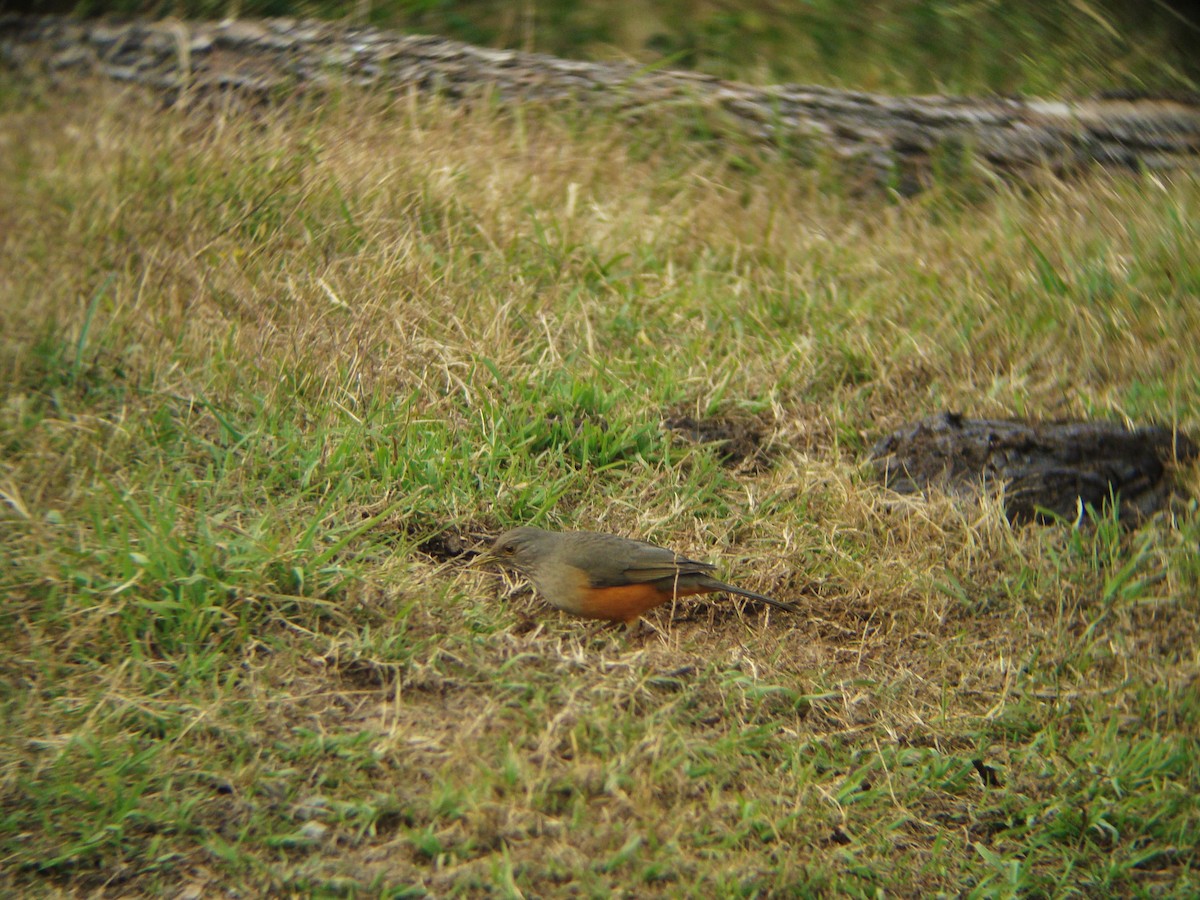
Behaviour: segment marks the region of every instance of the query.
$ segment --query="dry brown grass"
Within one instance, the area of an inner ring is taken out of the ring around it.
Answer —
[[[5,732],[0,741],[0,882],[6,889],[137,895],[171,891],[508,895],[1032,894],[1193,892],[1197,885],[1199,523],[1194,502],[1130,532],[1108,520],[1082,530],[1009,527],[998,504],[896,499],[871,484],[859,461],[875,435],[931,411],[1156,419],[1199,432],[1197,181],[1100,177],[995,191],[974,201],[947,185],[910,202],[845,195],[836,182],[742,147],[695,146],[682,131],[529,110],[520,115],[349,95],[305,108],[164,110],[142,95],[91,84],[58,87],[8,83],[0,111],[0,408]],[[656,612],[653,633],[630,638],[566,618],[494,575],[417,549],[444,531],[472,540],[524,520],[639,535],[721,563],[737,582],[800,604],[799,618],[718,601]],[[674,441],[659,424],[677,412],[752,421],[771,453],[768,467],[724,468],[713,448]]]

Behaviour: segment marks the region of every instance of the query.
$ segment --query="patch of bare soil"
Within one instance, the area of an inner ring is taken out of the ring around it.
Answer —
[[[1168,474],[1168,465],[1194,461],[1199,450],[1187,435],[1159,425],[1130,430],[1113,422],[1060,422],[1044,423],[1003,420],[970,419],[955,413],[943,413],[903,427],[880,439],[869,455],[881,482],[902,494],[937,488],[964,495],[1002,489],[1006,515],[1012,522],[1074,520],[1080,508],[1107,509],[1118,496],[1121,512],[1136,522],[1165,507],[1177,490]]]
[[[461,524],[445,524],[426,519],[411,520],[398,518],[379,524],[379,528],[415,541],[415,549],[437,563],[456,562],[464,564],[480,554],[482,546],[490,539],[488,530],[473,523]]]
[[[714,444],[722,465],[752,473],[764,471],[770,467],[777,453],[767,443],[767,430],[759,420],[728,417],[696,418],[685,414],[667,416],[663,424],[681,443]]]
[[[479,552],[474,548],[477,543],[474,530],[466,531],[451,527],[427,537],[416,546],[418,550],[439,562],[445,562],[451,560],[465,560],[477,556]]]

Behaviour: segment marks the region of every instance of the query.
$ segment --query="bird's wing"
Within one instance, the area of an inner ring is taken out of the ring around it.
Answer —
[[[649,543],[608,535],[588,535],[588,541],[578,544],[579,560],[575,564],[589,572],[592,587],[612,587],[690,575],[706,574],[716,569],[713,565],[679,556],[670,550]]]
[[[657,559],[645,558],[639,559],[627,568],[625,573],[631,582],[651,581],[663,578],[671,578],[689,575],[705,575],[716,570],[715,565],[678,556],[668,551],[663,551],[665,556]]]

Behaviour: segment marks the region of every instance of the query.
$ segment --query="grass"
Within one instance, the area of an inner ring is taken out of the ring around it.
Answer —
[[[693,143],[686,121],[633,125],[581,113],[460,108],[350,94],[278,109],[164,109],[136,91],[84,82],[56,89],[8,77],[0,89],[0,585],[0,716],[0,890],[59,894],[578,895],[1194,895],[1200,888],[1199,512],[1193,500],[1133,531],[1105,518],[1089,529],[1009,527],[998,506],[896,499],[872,484],[860,461],[875,436],[930,411],[1157,420],[1200,432],[1199,183],[1194,176],[1089,177],[983,190],[950,180],[911,200],[853,193],[829,168],[802,169],[748,146]],[[608,530],[648,538],[720,564],[731,580],[801,605],[795,618],[718,599],[656,612],[657,633],[630,638],[571,619],[446,551],[518,523]],[[675,441],[660,423],[675,414],[722,419],[760,435],[764,457],[731,466],[716,446]],[[1178,474],[1193,495],[1200,487],[1195,467]]]

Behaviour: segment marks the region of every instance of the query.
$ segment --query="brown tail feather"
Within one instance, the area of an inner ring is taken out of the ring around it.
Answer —
[[[800,613],[802,609],[789,602],[781,601],[765,595],[744,589],[713,579],[706,579],[706,587],[711,587],[714,591],[718,590],[760,601],[784,610],[795,613]]]

